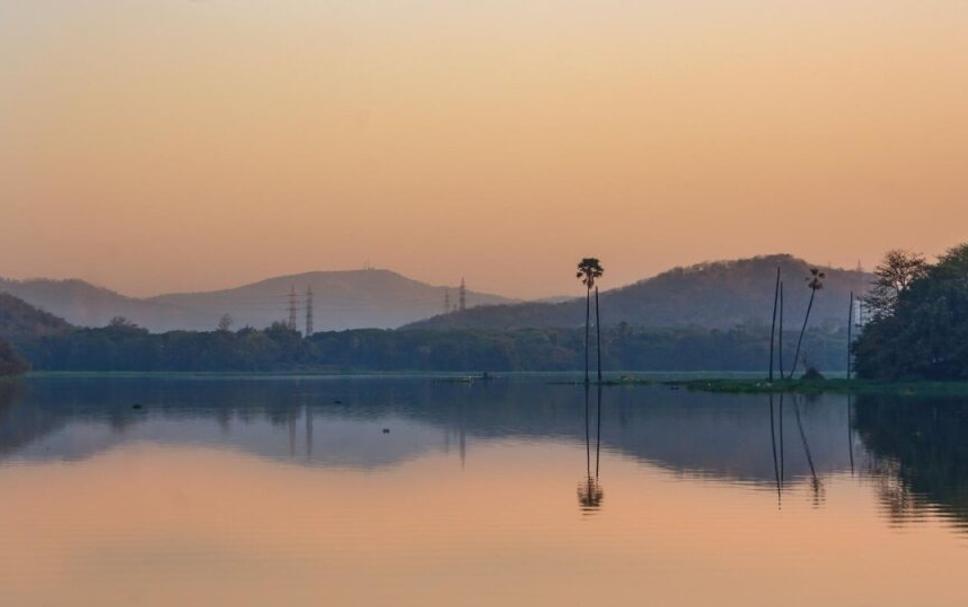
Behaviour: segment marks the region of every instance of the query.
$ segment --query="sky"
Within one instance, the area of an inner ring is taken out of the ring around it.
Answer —
[[[473,289],[527,298],[580,291],[573,267],[581,256],[600,256],[606,271],[603,286],[625,284],[680,264],[786,251],[819,263],[871,267],[888,248],[902,247],[934,255],[968,238],[968,4],[959,0],[675,0],[468,1],[464,0],[0,0],[0,277],[79,277],[134,295],[227,287],[279,274],[376,265],[436,284],[456,284],[463,275]]]

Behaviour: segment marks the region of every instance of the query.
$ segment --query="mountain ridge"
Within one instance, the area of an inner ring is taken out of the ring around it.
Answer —
[[[601,292],[603,326],[624,323],[644,327],[700,327],[710,329],[725,329],[744,324],[769,324],[771,319],[776,268],[780,266],[785,288],[785,315],[787,328],[802,320],[809,294],[805,281],[810,268],[817,267],[827,273],[826,290],[818,293],[812,316],[811,324],[837,323],[845,325],[848,313],[848,293],[853,290],[857,296],[865,291],[872,275],[860,270],[849,270],[813,264],[789,254],[773,254],[747,258],[706,262],[674,268],[637,282]],[[519,304],[489,306],[439,316],[407,325],[405,329],[430,329],[469,328],[499,330],[527,328],[563,328],[579,326],[584,322],[584,296],[572,300],[556,303],[527,302]]]
[[[320,270],[271,277],[254,282],[219,290],[169,293],[143,298],[133,297],[78,279],[0,279],[0,291],[6,291],[77,326],[86,327],[106,326],[117,315],[155,332],[174,330],[213,330],[225,313],[233,317],[235,327],[250,326],[261,329],[274,322],[287,320],[290,288],[296,288],[297,326],[303,328],[307,286],[314,291],[314,323],[316,331],[361,328],[394,328],[432,315],[444,308],[445,291],[450,290],[452,303],[457,301],[457,287],[427,284],[386,269]],[[498,295],[468,290],[467,294],[469,306],[516,301]]]

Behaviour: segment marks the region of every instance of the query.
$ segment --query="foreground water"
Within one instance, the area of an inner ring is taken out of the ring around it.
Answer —
[[[0,605],[568,605],[644,603],[658,605],[965,605],[968,587],[961,581],[968,562],[968,401],[836,396],[805,398],[700,394],[657,387],[606,388],[600,396],[579,386],[551,385],[539,378],[460,384],[417,378],[321,379],[47,379],[0,385]]]

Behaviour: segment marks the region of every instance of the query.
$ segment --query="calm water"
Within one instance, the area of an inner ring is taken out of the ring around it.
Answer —
[[[538,378],[459,384],[422,379],[47,379],[0,386],[0,605],[620,605],[966,605],[968,592],[968,401],[836,396],[805,398],[696,394],[656,387],[608,388],[587,398],[581,386],[551,385]]]

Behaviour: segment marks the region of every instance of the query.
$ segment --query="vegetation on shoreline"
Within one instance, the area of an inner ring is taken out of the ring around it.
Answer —
[[[696,391],[741,394],[795,393],[809,394],[832,393],[917,395],[968,395],[968,381],[949,382],[941,381],[877,381],[853,379],[827,379],[823,380],[789,379],[770,382],[764,380],[724,379],[696,379],[690,380],[660,382],[665,385]]]
[[[584,367],[584,328],[505,331],[462,330],[432,331],[359,330],[317,333],[306,338],[280,324],[265,330],[151,333],[132,325],[119,322],[101,329],[75,329],[66,333],[19,341],[15,344],[34,369],[42,371],[337,372],[355,371],[476,372],[527,372],[572,371]],[[769,327],[738,327],[727,332],[696,329],[647,330],[623,325],[613,328],[603,327],[600,336],[603,368],[651,371],[757,371],[769,352]],[[819,331],[807,333],[804,346],[812,366],[835,369],[841,364],[847,337],[842,333]]]
[[[0,338],[0,378],[15,376],[20,375],[28,371],[30,367],[28,363],[24,360],[11,344]]]
[[[875,273],[877,280],[872,298],[874,317],[853,345],[857,373],[861,378],[873,380],[968,380],[968,242],[950,250],[933,265],[925,263],[919,256],[896,251],[891,252]]]

